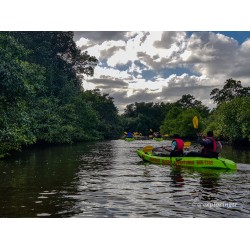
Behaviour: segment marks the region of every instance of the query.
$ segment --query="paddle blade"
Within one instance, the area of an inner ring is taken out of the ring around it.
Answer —
[[[193,120],[193,125],[195,129],[198,129],[198,117],[196,116],[194,116],[192,122]]]
[[[148,145],[150,146],[146,146],[143,148],[143,152],[151,152],[153,150],[153,146],[152,146]]]
[[[191,144],[191,142],[184,142],[184,148],[189,148]]]

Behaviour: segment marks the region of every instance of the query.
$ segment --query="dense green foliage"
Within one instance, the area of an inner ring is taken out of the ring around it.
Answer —
[[[223,138],[233,142],[244,140],[250,140],[250,97],[238,97],[229,102],[222,103],[214,113],[211,118],[211,122],[207,128],[212,129],[213,124],[217,124],[216,129],[216,134]]]
[[[170,110],[166,116],[162,126],[161,127],[160,131],[164,134],[171,134],[169,135],[177,134],[181,135],[183,137],[195,137],[195,133],[196,131],[194,130],[192,122],[192,118],[196,115],[196,116],[201,117],[200,116],[197,110],[193,109],[179,110],[178,108],[174,108]]]
[[[212,98],[218,105],[214,110],[210,111],[202,102],[197,100],[190,94],[183,95],[181,99],[174,103],[137,103],[128,105],[122,118],[123,127],[128,130],[137,131],[147,134],[151,127],[155,131],[159,131],[163,134],[169,134],[170,136],[177,133],[184,138],[196,138],[196,130],[193,128],[192,119],[195,115],[199,117],[199,131],[205,133],[209,130],[213,130],[216,136],[232,142],[237,142],[250,141],[250,111],[249,92],[250,88],[246,87],[242,87],[240,82],[232,79],[228,79],[225,84],[222,90],[217,89],[213,89],[211,93]],[[157,107],[157,113],[155,108],[155,107]]]
[[[196,132],[193,127],[192,118],[196,115],[199,119],[199,128],[202,129],[203,127],[203,118],[208,117],[209,115],[209,108],[203,105],[201,101],[196,100],[192,95],[188,94],[189,95],[183,95],[182,98],[172,105],[172,107],[166,115],[163,123],[160,130],[164,134],[168,134],[172,135],[174,134],[178,134],[184,137],[195,137]]]
[[[183,95],[181,99],[174,103],[143,103],[128,104],[122,117],[122,124],[126,131],[138,131],[144,135],[148,135],[151,128],[155,132],[159,131],[163,134],[173,134],[178,133],[184,136],[194,137],[195,132],[192,126],[192,117],[195,115],[206,117],[209,113],[208,107],[204,106],[201,102],[197,100],[192,96],[188,94],[189,95]]]
[[[97,91],[84,91],[81,86],[81,81],[84,75],[93,75],[94,69],[98,62],[96,58],[91,56],[86,52],[82,52],[77,48],[73,38],[73,32],[0,32],[0,152],[0,157],[4,156],[12,150],[19,150],[23,146],[39,142],[48,143],[71,143],[75,141],[95,140],[108,138],[109,139],[117,137],[117,133],[121,133],[122,129],[119,125],[118,111],[113,102],[113,99],[106,94],[101,94]]]
[[[131,104],[127,105],[127,106],[124,113],[121,117],[124,130],[127,131],[137,131],[145,135],[149,135],[149,130],[151,129],[154,131],[159,131],[160,125],[161,125],[167,111],[170,108],[171,104],[167,103],[168,104],[162,103],[144,103],[146,102],[138,103],[136,102],[135,104]]]
[[[99,125],[97,127],[97,129],[106,137],[104,138],[109,139],[118,138],[123,131],[123,129],[120,124],[120,120],[118,115],[118,111],[117,107],[114,106],[113,102],[113,98],[108,95],[109,94],[101,94],[99,90],[97,89],[96,89],[92,91],[89,90],[82,93],[82,96],[87,103],[96,111],[97,117],[100,122],[95,124]],[[91,123],[94,123],[91,121],[90,119]]]
[[[36,97],[36,93],[43,93],[44,69],[36,64],[30,63],[27,59],[29,51],[19,44],[11,37],[0,34],[0,59],[1,57],[0,66],[0,157],[5,155],[6,152],[13,149],[15,150],[20,149],[23,144],[30,144],[36,141],[35,134],[31,131],[32,119],[29,114],[30,112],[30,108]]]

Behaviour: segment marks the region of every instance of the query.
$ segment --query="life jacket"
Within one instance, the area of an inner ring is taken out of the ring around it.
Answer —
[[[178,151],[182,151],[184,148],[184,143],[182,139],[175,139],[171,142],[176,141],[177,145],[176,150]]]
[[[205,153],[207,151],[217,153],[217,147],[216,140],[212,137],[206,137],[206,139],[208,139],[214,143],[212,144],[211,145],[212,145],[210,148],[210,145],[208,146],[205,147]]]

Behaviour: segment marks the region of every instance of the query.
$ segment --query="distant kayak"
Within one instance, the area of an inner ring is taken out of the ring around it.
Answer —
[[[125,138],[125,141],[129,141],[128,142],[136,140],[133,138]]]
[[[163,138],[155,138],[157,137],[153,138],[154,140],[159,141],[163,141]]]
[[[152,155],[152,151],[145,152],[141,149],[138,149],[137,152],[138,156],[145,161],[148,162],[156,164],[167,165],[183,166],[199,168],[208,168],[229,169],[234,170],[238,169],[236,163],[228,159],[223,158],[219,157],[218,159],[216,158],[193,157],[178,157],[160,156],[156,156]]]

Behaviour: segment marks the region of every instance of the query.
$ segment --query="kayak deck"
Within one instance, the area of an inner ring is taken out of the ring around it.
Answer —
[[[152,155],[152,152],[143,152],[143,150],[138,148],[137,152],[138,156],[145,161],[150,162],[155,164],[168,165],[183,166],[199,168],[211,168],[230,169],[234,170],[238,168],[237,167],[236,163],[228,159],[222,158],[223,157],[214,158],[194,157],[171,157],[167,156],[165,157]]]

